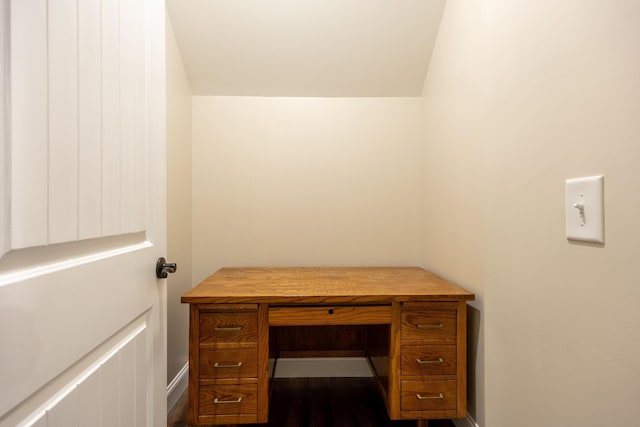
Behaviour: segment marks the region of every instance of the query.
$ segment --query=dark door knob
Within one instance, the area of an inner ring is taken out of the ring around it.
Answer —
[[[177,269],[177,263],[167,263],[165,257],[161,257],[157,259],[156,268],[156,274],[157,278],[167,278],[169,273],[175,273]]]

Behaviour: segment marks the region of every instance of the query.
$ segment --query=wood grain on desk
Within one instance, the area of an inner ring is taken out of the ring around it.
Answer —
[[[181,302],[194,304],[213,303],[231,303],[312,304],[325,303],[329,304],[406,302],[413,301],[453,301],[474,300],[474,294],[436,275],[417,267],[226,267],[219,270],[182,296]]]

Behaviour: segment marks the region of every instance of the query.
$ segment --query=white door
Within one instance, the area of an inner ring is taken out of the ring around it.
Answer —
[[[28,426],[69,427],[161,426],[166,420],[166,385],[165,280],[155,279],[155,262],[166,250],[164,0],[0,0],[0,309],[0,427]]]

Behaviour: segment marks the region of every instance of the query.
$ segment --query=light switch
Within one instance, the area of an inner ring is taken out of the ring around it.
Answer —
[[[603,176],[593,176],[591,177],[579,178],[566,180],[565,188],[566,210],[566,235],[568,240],[589,242],[596,243],[604,243],[604,217],[603,194]]]

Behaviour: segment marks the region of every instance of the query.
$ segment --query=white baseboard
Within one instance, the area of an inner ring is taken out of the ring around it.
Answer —
[[[169,413],[174,407],[177,402],[188,386],[188,370],[189,366],[187,362],[170,383],[167,387],[167,413]]]
[[[456,427],[480,427],[475,421],[468,413],[466,417],[467,418],[459,419],[454,419],[453,421]]]
[[[331,358],[279,358],[276,364],[274,377],[278,378],[345,377],[371,377],[373,376],[366,359],[361,357],[335,357]]]

